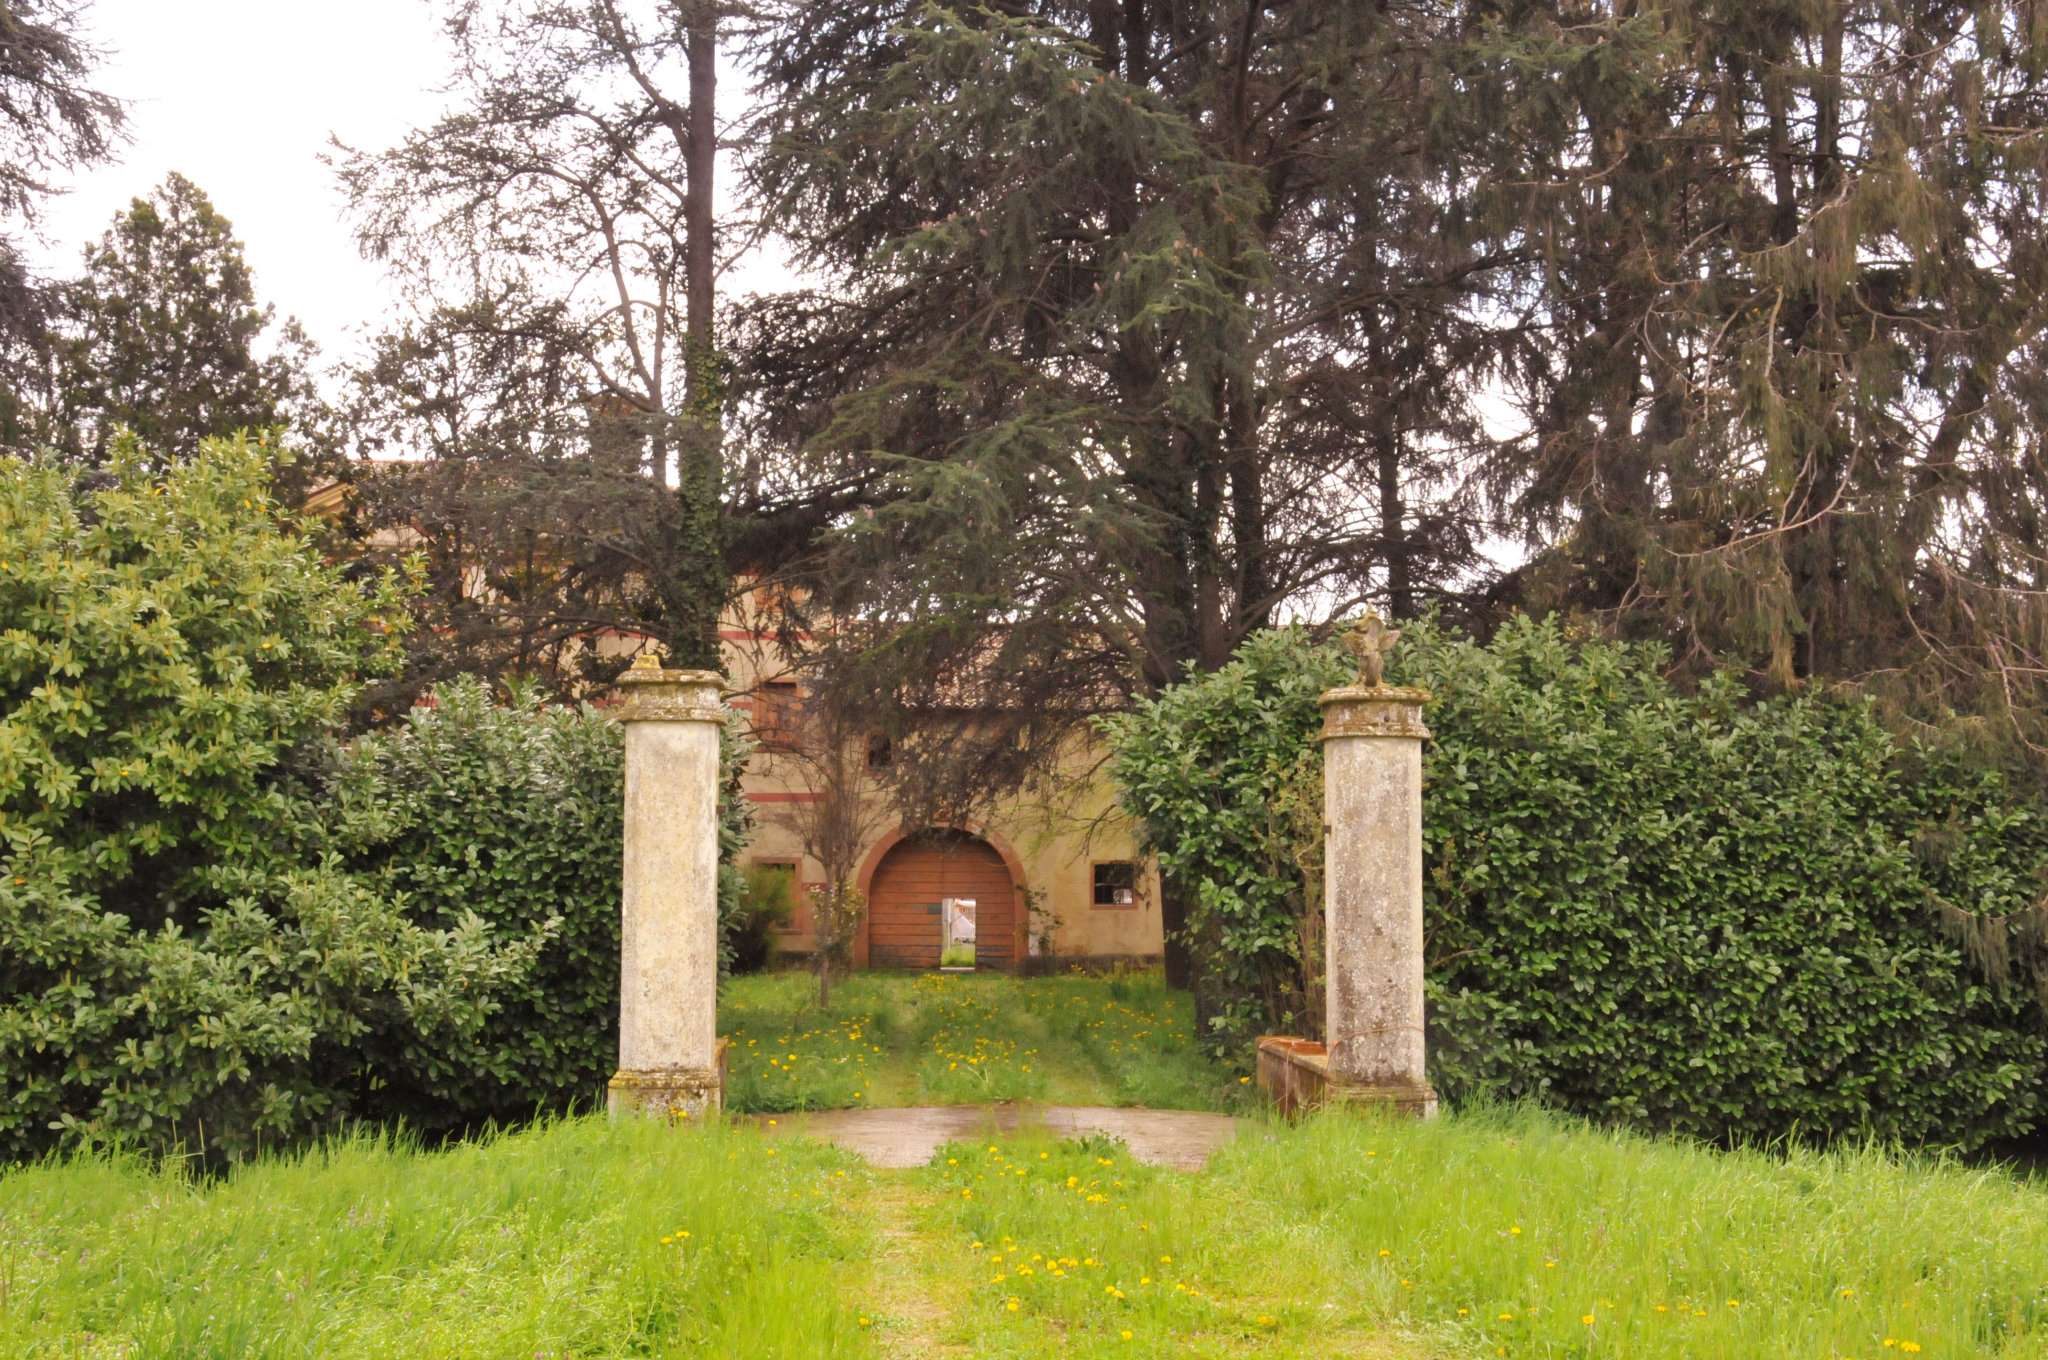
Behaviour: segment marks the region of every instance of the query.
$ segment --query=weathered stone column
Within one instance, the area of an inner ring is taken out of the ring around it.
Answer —
[[[1391,1104],[1423,1115],[1434,1113],[1437,1099],[1425,1076],[1421,799],[1421,749],[1429,734],[1421,716],[1428,692],[1381,684],[1378,663],[1393,637],[1370,618],[1358,643],[1364,683],[1332,690],[1321,696],[1325,766],[1325,905],[1327,1098],[1333,1101]]]
[[[717,832],[721,676],[708,670],[664,670],[652,655],[644,655],[621,678],[625,732],[624,813],[619,1070],[609,1083],[609,1110],[693,1116],[719,1109],[722,1097],[722,1073],[716,1028],[718,839]]]

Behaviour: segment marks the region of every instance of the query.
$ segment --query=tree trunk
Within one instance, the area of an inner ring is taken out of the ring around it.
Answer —
[[[1187,917],[1187,901],[1171,883],[1162,878],[1161,901],[1162,928],[1164,937],[1163,950],[1163,965],[1166,983],[1171,987],[1183,990],[1191,989],[1194,975],[1192,953],[1183,934]]]
[[[1415,617],[1414,551],[1406,531],[1399,435],[1388,418],[1383,420],[1375,438],[1376,469],[1379,497],[1380,528],[1386,572],[1387,608],[1390,618],[1396,621]]]
[[[716,259],[713,215],[716,160],[716,11],[706,3],[689,19],[686,37],[690,99],[685,156],[685,383],[678,484],[678,530],[669,589],[663,593],[673,664],[714,669],[721,667],[718,624],[728,584],[720,520],[723,385],[713,328]]]

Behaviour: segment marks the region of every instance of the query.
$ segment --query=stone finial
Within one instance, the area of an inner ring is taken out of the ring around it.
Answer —
[[[662,667],[662,660],[656,652],[651,650],[641,652],[633,662],[631,669],[638,671],[660,671]]]
[[[1367,613],[1359,623],[1341,635],[1341,641],[1357,660],[1359,671],[1359,685],[1370,688],[1383,688],[1385,659],[1401,636],[1401,629],[1388,629],[1376,613]]]

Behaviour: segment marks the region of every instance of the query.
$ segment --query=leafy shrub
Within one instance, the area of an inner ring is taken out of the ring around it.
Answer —
[[[304,794],[312,754],[333,735],[365,676],[391,663],[400,611],[396,581],[353,584],[278,520],[268,500],[270,456],[259,444],[211,440],[193,461],[152,478],[131,446],[102,474],[0,459],[0,926],[0,1158],[30,1155],[66,1136],[123,1136],[231,1153],[324,1128],[345,1116],[358,1042],[371,1031],[404,1032],[428,1047],[480,1024],[498,987],[530,963],[531,941],[496,942],[473,916],[425,930],[312,850],[320,825]]]
[[[757,972],[768,964],[774,953],[776,930],[787,926],[795,911],[795,874],[788,865],[759,864],[745,867],[742,871],[744,889],[728,930],[732,973]]]
[[[441,929],[474,915],[504,938],[544,937],[534,968],[503,994],[487,1021],[456,1044],[419,1045],[403,1034],[397,1051],[372,1056],[377,1085],[361,1095],[362,1109],[433,1132],[490,1120],[511,1121],[598,1100],[617,1060],[623,812],[623,733],[619,724],[592,707],[549,705],[538,690],[515,686],[502,703],[474,676],[444,685],[400,725],[356,740],[335,783],[350,867],[381,894],[400,899],[420,924]],[[731,727],[721,742],[726,788],[721,808],[721,963],[748,933],[756,907],[730,861],[749,833],[748,804],[736,795],[735,777],[746,750]]]
[[[1858,1133],[1975,1147],[2040,1123],[2047,1044],[2039,1003],[2014,966],[2048,860],[2048,821],[2039,805],[2014,798],[1997,772],[1897,743],[1860,701],[1812,695],[1750,704],[1726,677],[1682,694],[1663,679],[1656,649],[1567,639],[1557,625],[1516,621],[1485,647],[1419,626],[1393,659],[1393,679],[1433,690],[1425,764],[1425,899],[1433,1077],[1447,1096],[1532,1096],[1596,1116],[1711,1138]],[[1319,990],[1319,821],[1299,814],[1320,801],[1315,694],[1348,673],[1339,657],[1290,633],[1256,637],[1222,672],[1190,681],[1109,726],[1124,799],[1191,904],[1190,931],[1206,975],[1225,989],[1215,1039],[1240,1057],[1258,1028],[1300,1025]]]
[[[589,710],[547,709],[523,692],[498,706],[478,681],[457,682],[396,729],[339,746],[343,721],[364,685],[395,662],[402,584],[382,577],[356,585],[279,519],[268,495],[270,456],[257,444],[211,441],[195,460],[152,478],[132,454],[91,476],[26,461],[0,465],[0,940],[0,1159],[29,1156],[65,1138],[120,1137],[232,1156],[360,1119],[402,1118],[433,1132],[595,1099],[616,1061],[622,740],[617,725]],[[731,862],[748,834],[748,806],[737,792],[745,745],[729,730],[722,747],[721,924],[738,919],[744,884]]]
[[[476,677],[461,677],[436,691],[434,704],[415,708],[401,725],[357,740],[335,789],[347,812],[350,866],[387,893],[404,897],[415,920],[438,927],[473,912],[504,935],[546,934],[536,966],[464,1046],[393,1054],[384,1085],[364,1102],[381,1118],[400,1117],[434,1131],[487,1119],[510,1120],[595,1101],[616,1065],[623,829],[623,729],[595,708],[551,705],[536,688],[515,687],[501,704]],[[751,806],[739,795],[738,776],[750,748],[735,724],[721,734],[719,917],[721,973],[727,972],[759,909],[734,861],[751,831]]]
[[[1266,632],[1249,638],[1232,663],[1208,675],[1170,688],[1132,712],[1106,719],[1120,799],[1145,833],[1168,885],[1188,902],[1187,936],[1199,963],[1197,1012],[1223,1059],[1248,1063],[1250,1046],[1259,1033],[1321,1034],[1320,896],[1321,752],[1312,739],[1320,725],[1319,695],[1353,674],[1339,652],[1313,649],[1295,632]]]

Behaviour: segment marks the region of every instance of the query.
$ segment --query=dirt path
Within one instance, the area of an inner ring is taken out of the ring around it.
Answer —
[[[757,1126],[773,1136],[797,1135],[817,1138],[852,1151],[877,1168],[904,1169],[924,1166],[945,1143],[1038,1128],[1068,1139],[1098,1134],[1123,1141],[1137,1161],[1188,1171],[1202,1170],[1212,1153],[1236,1135],[1237,1121],[1226,1115],[1187,1111],[1021,1104],[995,1104],[822,1111],[752,1119]]]
[[[929,1240],[921,1220],[932,1201],[932,1194],[920,1191],[905,1175],[877,1176],[873,1193],[862,1201],[862,1211],[871,1218],[879,1244],[868,1295],[875,1310],[870,1316],[883,1354],[903,1358],[969,1354],[965,1344],[947,1339],[947,1320],[966,1304],[965,1284],[928,1271]]]

